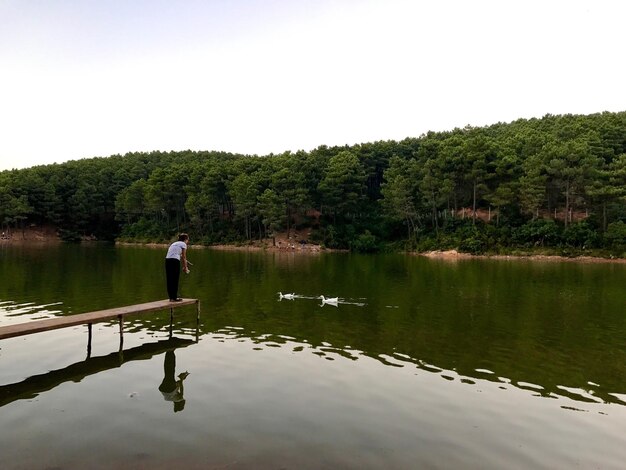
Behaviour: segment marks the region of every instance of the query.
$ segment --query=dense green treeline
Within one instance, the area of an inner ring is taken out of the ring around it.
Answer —
[[[373,251],[386,247],[421,250],[455,248],[471,252],[505,252],[550,247],[564,253],[600,249],[619,255],[625,251],[626,235],[626,112],[554,116],[427,134],[399,142],[385,141],[338,147],[322,146],[314,150],[260,157],[214,152],[151,152],[81,160],[0,173],[0,218],[5,228],[19,229],[30,224],[53,224],[67,240],[92,235],[99,239],[169,240],[177,231],[186,230],[203,243],[243,242],[302,227],[311,227],[313,240],[332,248]]]

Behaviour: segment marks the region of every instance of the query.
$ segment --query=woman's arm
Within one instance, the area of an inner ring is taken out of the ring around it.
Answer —
[[[184,272],[187,273],[189,272],[186,256],[186,249],[182,249],[181,255],[182,267]]]

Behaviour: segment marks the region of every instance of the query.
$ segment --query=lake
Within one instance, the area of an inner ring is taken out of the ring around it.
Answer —
[[[520,469],[623,468],[626,461],[626,265],[479,259],[449,261],[402,255],[311,254],[217,251],[190,246],[191,274],[181,276],[181,295],[200,299],[202,312],[198,325],[194,306],[177,309],[171,324],[169,311],[127,318],[122,339],[116,321],[95,324],[89,351],[86,325],[0,341],[0,451],[2,469],[141,468],[442,468]],[[19,246],[0,244],[0,325],[166,299],[163,269],[164,248],[99,245]],[[318,296],[339,297],[338,305],[322,304]],[[280,299],[279,292],[297,294],[294,300]]]

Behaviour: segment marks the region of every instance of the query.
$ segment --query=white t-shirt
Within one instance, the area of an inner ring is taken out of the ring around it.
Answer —
[[[170,245],[167,253],[166,258],[171,258],[178,259],[180,262],[182,251],[187,249],[187,245],[185,242],[181,241],[176,241],[178,242],[175,242]]]

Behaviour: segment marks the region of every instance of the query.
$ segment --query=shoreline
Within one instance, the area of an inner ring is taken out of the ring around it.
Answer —
[[[475,254],[465,253],[453,250],[435,250],[423,252],[399,252],[407,255],[418,256],[445,261],[455,261],[479,259],[551,262],[559,262],[591,264],[626,264],[626,258],[608,258],[584,255],[570,257],[558,255],[534,254],[516,254],[512,255],[490,254]],[[326,248],[313,244],[288,243],[282,242],[275,245],[256,242],[249,245],[222,244],[214,245],[198,245],[191,243],[193,248],[209,249],[220,251],[246,251],[276,253],[312,254],[317,255],[323,253],[346,253],[350,250],[339,250]],[[64,243],[57,237],[44,236],[37,234],[40,236],[23,238],[19,236],[4,239],[0,239],[0,246],[17,245],[33,245],[37,246],[54,245]],[[115,246],[131,246],[138,245],[150,248],[167,248],[170,243],[152,243],[121,241],[114,241]],[[90,240],[86,243],[95,242]]]
[[[412,256],[418,256],[446,261],[454,261],[478,259],[526,261],[555,262],[571,262],[587,264],[626,264],[626,258],[608,258],[589,256],[585,255],[570,257],[555,255],[536,254],[512,255],[483,254],[479,255],[460,252],[456,250],[435,250],[424,252],[397,252]],[[349,253],[349,250],[339,250],[324,248],[314,245],[307,245],[317,248],[315,249],[297,247],[293,248],[282,248],[278,246],[252,245],[230,245],[226,244],[212,245],[192,245],[193,248],[211,249],[221,251],[263,251],[273,253],[288,253],[309,254],[332,253]],[[169,243],[114,242],[116,245],[127,246],[139,245],[154,248],[167,248]]]
[[[553,262],[574,262],[586,264],[603,264],[607,263],[614,264],[626,264],[626,258],[606,258],[582,255],[582,256],[569,257],[557,255],[531,254],[525,255],[490,255],[486,254],[480,255],[459,252],[456,250],[434,250],[434,251],[410,253],[416,256],[421,256],[429,258],[450,261],[473,259],[515,260],[516,261],[523,260]]]
[[[293,244],[286,246],[260,245],[256,244],[248,245],[231,245],[227,244],[209,245],[202,245],[191,243],[191,247],[194,249],[200,248],[221,251],[258,251],[282,253],[317,254],[323,253],[342,252],[347,250],[336,250],[324,248],[317,245],[308,244],[304,245],[297,244]],[[115,246],[131,246],[138,245],[153,248],[167,248],[171,243],[149,243],[120,241],[116,241]]]

